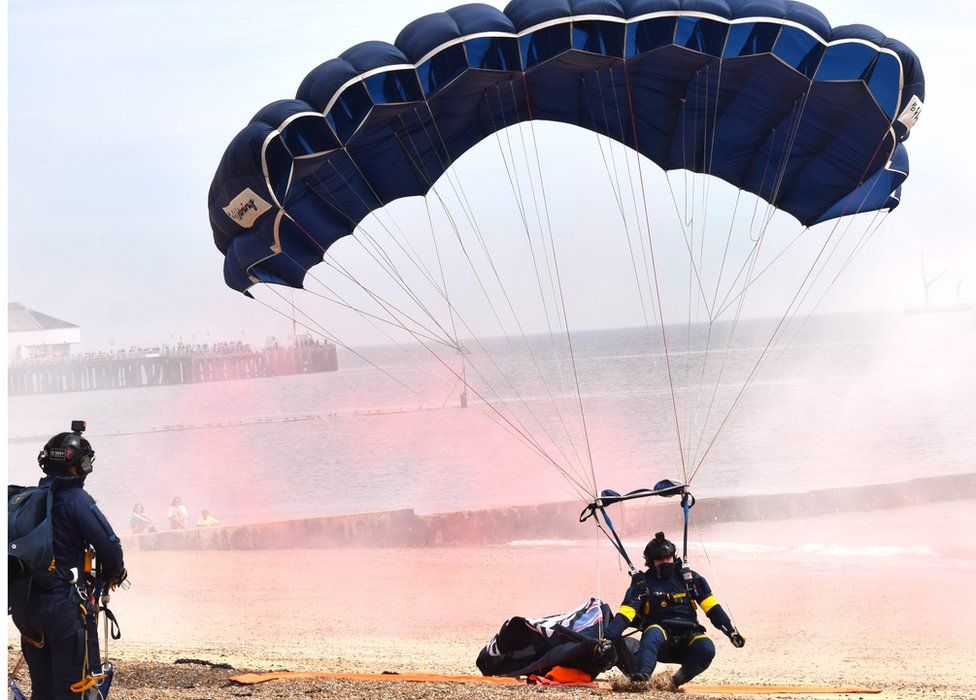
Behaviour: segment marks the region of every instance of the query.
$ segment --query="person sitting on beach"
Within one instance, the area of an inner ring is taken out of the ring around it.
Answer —
[[[170,524],[170,529],[185,529],[188,525],[188,512],[186,508],[182,503],[180,497],[174,497],[168,510],[167,514]]]
[[[209,513],[211,512],[206,508],[201,509],[201,516],[196,523],[196,527],[203,527],[218,526],[222,523]]]
[[[673,690],[688,682],[708,668],[716,653],[715,646],[697,619],[696,604],[703,610],[714,626],[724,633],[736,648],[744,647],[745,639],[738,631],[727,614],[718,603],[705,579],[689,568],[680,566],[681,560],[675,558],[676,546],[666,539],[662,531],[643,549],[647,571],[634,574],[620,609],[607,628],[606,637],[609,643],[620,640],[624,631],[631,625],[642,631],[642,638],[630,680],[637,682],[647,681],[658,662],[682,664],[667,683]]]
[[[144,506],[140,503],[136,503],[130,516],[130,528],[133,534],[137,534],[145,532],[156,532],[151,518],[144,510]]]

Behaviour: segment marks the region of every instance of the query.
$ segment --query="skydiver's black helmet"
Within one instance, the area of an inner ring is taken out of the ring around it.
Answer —
[[[660,579],[668,578],[674,575],[676,564],[672,563],[655,565],[654,561],[676,556],[676,547],[673,543],[666,539],[663,532],[658,532],[653,539],[646,546],[643,551],[646,566]]]
[[[72,421],[72,432],[59,433],[50,439],[38,455],[38,463],[44,472],[50,475],[68,475],[73,467],[76,467],[83,477],[91,473],[95,457],[95,453],[89,441],[81,436],[86,427],[85,421]]]

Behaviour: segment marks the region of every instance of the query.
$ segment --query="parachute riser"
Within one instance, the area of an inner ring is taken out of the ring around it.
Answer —
[[[628,566],[628,573],[635,574],[637,569],[630,558],[606,510],[609,506],[626,501],[655,496],[668,497],[680,495],[683,515],[683,536],[682,561],[687,563],[688,551],[688,535],[690,512],[696,501],[687,484],[679,484],[666,480],[657,483],[653,489],[641,489],[629,492],[623,495],[611,490],[605,490],[582,510],[579,519],[581,523],[593,518],[598,528],[609,540]],[[600,517],[605,522],[606,530],[600,522]]]

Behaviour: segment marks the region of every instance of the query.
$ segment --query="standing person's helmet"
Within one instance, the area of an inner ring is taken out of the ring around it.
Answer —
[[[663,532],[658,532],[653,539],[646,546],[643,551],[646,566],[653,571],[654,575],[659,579],[665,579],[674,575],[675,569],[675,562],[671,562],[655,564],[655,560],[661,560],[675,557],[676,553],[676,548],[674,544],[666,539]]]
[[[87,476],[92,471],[95,453],[89,441],[81,436],[86,427],[86,421],[72,421],[72,432],[66,432],[57,434],[48,441],[38,455],[38,464],[45,473],[53,475],[68,475],[72,468],[77,468],[82,476]]]

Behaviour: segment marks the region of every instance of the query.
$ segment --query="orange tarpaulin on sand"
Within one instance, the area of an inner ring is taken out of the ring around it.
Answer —
[[[878,694],[880,690],[858,687],[852,687],[769,685],[689,685],[683,687],[683,691],[688,694],[714,694],[718,693],[735,694],[767,694],[810,695],[845,695]]]
[[[377,681],[394,681],[440,683],[477,683],[497,685],[521,685],[526,682],[517,678],[462,675],[446,675],[419,673],[382,673],[376,674],[362,673],[298,672],[283,671],[267,673],[247,673],[229,677],[230,681],[246,685],[252,685],[275,680],[338,679]],[[841,686],[836,687],[824,686],[750,685],[689,685],[682,688],[683,693],[697,695],[719,694],[748,695],[778,694],[797,695],[853,695],[876,694],[882,691],[868,688]],[[608,686],[600,684],[599,689],[609,690]]]
[[[398,681],[444,683],[484,683],[496,685],[519,685],[525,683],[515,678],[507,677],[495,677],[460,675],[447,675],[416,673],[382,673],[378,674],[364,673],[293,672],[285,672],[258,673],[249,673],[232,676],[228,680],[242,684],[251,685],[279,679],[301,680],[306,679],[341,679],[383,681]]]

